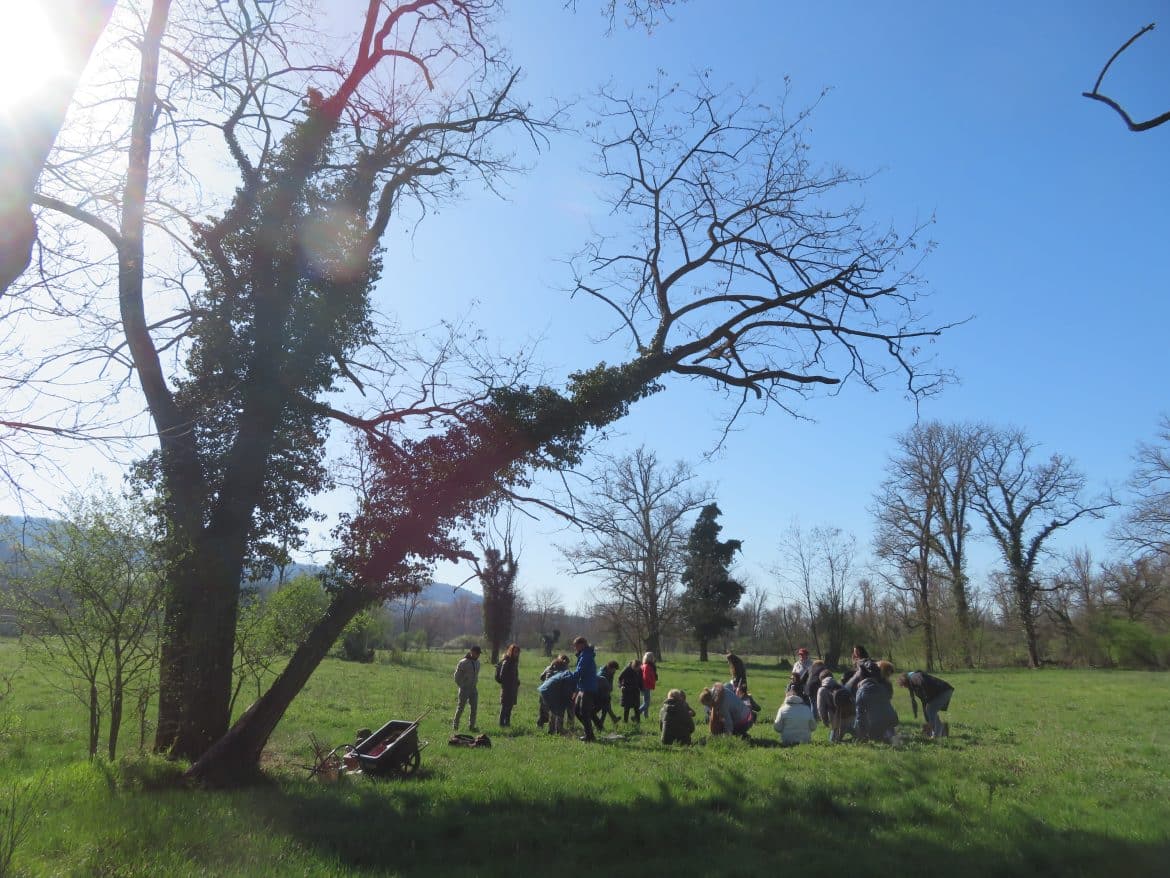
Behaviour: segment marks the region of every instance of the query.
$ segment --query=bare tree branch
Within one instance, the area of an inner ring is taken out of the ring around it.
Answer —
[[[1100,93],[1100,87],[1107,72],[1116,59],[1138,39],[1146,33],[1155,30],[1155,23],[1151,23],[1140,29],[1111,56],[1102,69],[1091,91],[1082,93],[1084,97],[1101,102],[1115,110],[1122,118],[1129,130],[1136,132],[1143,132],[1157,127],[1170,121],[1170,110],[1144,121],[1136,122],[1119,102]]]

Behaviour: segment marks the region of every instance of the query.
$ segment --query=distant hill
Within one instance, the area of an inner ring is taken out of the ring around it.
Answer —
[[[6,563],[15,559],[23,545],[30,545],[35,543],[40,533],[42,533],[53,523],[53,519],[38,517],[0,516],[0,563]]]
[[[457,587],[445,583],[433,582],[422,591],[422,597],[424,601],[434,604],[447,605],[451,604],[461,595],[465,596],[474,603],[481,604],[483,600],[482,595],[465,587]]]
[[[423,589],[421,595],[422,601],[434,605],[447,606],[452,604],[459,596],[463,595],[473,603],[482,604],[482,595],[465,587],[459,587],[440,582],[432,582]],[[304,574],[315,575],[323,569],[318,565],[295,564],[285,569],[285,582]],[[263,590],[269,590],[277,587],[277,580],[273,578],[256,584]]]

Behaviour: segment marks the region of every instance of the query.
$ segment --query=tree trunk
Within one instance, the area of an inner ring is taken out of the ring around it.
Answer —
[[[123,711],[123,686],[120,673],[116,672],[111,697],[108,744],[108,757],[113,762],[116,758],[117,746],[119,737]]]
[[[138,692],[137,715],[139,727],[139,739],[138,746],[139,752],[145,751],[147,736],[147,713],[149,708],[150,694],[149,686],[145,686]]]
[[[1029,658],[1029,666],[1033,669],[1037,669],[1041,667],[1041,660],[1034,620],[1029,616],[1023,620],[1024,630]]]
[[[1035,626],[1035,620],[1032,605],[1033,592],[1028,581],[1018,577],[1015,585],[1017,604],[1017,608],[1025,637],[1030,668],[1037,669],[1041,667],[1041,661],[1038,644],[1038,637]]]
[[[645,638],[645,642],[646,651],[652,654],[656,662],[661,660],[661,637],[658,630],[654,630]]]
[[[89,756],[91,760],[95,758],[98,748],[100,736],[100,704],[96,680],[91,679],[89,693]]]
[[[708,638],[704,637],[700,637],[699,642],[699,661],[704,662],[709,661],[708,650]]]
[[[373,596],[354,590],[344,590],[336,596],[323,619],[293,655],[288,664],[272,685],[237,721],[230,730],[212,745],[192,766],[187,773],[187,777],[216,785],[235,785],[255,775],[259,759],[268,739],[290,704],[306,683],[350,620],[372,602]]]
[[[929,610],[924,613],[923,626],[925,653],[925,670],[932,673],[935,669],[935,635],[933,623]]]
[[[963,665],[969,669],[974,667],[972,648],[972,628],[967,590],[967,580],[963,570],[951,570],[950,582],[955,609],[956,620],[959,633],[961,654]]]
[[[156,749],[182,759],[196,760],[228,730],[230,719],[235,629],[244,550],[239,540],[217,541],[205,535],[199,546],[174,569],[166,613],[166,630],[161,661],[159,719],[156,734]]]

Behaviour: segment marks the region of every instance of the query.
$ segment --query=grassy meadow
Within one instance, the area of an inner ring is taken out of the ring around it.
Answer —
[[[124,733],[126,758],[113,765],[85,761],[86,716],[78,704],[25,659],[15,641],[0,641],[0,672],[13,673],[13,690],[0,706],[0,809],[32,814],[11,860],[11,874],[96,876],[279,875],[520,876],[588,870],[607,875],[845,875],[1051,876],[1167,874],[1170,840],[1170,675],[1133,672],[1022,670],[944,673],[957,689],[948,715],[952,737],[936,742],[917,739],[905,690],[895,690],[907,743],[897,749],[879,745],[829,745],[823,729],[812,746],[781,750],[769,723],[781,700],[786,675],[770,661],[748,662],[751,689],[765,709],[750,741],[699,738],[692,749],[658,745],[656,714],[665,689],[655,691],[651,724],[618,726],[623,739],[589,745],[537,731],[535,682],[545,660],[531,651],[521,656],[524,687],[509,730],[497,728],[498,690],[486,660],[481,677],[480,729],[493,737],[490,750],[448,747],[455,691],[451,676],[458,654],[411,653],[400,663],[357,665],[326,661],[271,739],[264,783],[229,792],[176,786],[177,766],[133,754],[139,734],[130,722]],[[400,781],[353,777],[326,784],[309,778],[310,734],[332,745],[352,740],[355,729],[427,712],[419,736],[428,742],[418,776]],[[702,686],[726,676],[724,662],[670,656],[660,667],[660,687],[682,687],[693,701]],[[12,831],[7,819],[0,821],[0,857]]]

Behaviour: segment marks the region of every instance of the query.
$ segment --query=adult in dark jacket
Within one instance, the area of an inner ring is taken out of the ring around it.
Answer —
[[[640,662],[634,658],[617,678],[620,691],[620,705],[623,709],[623,721],[628,723],[631,709],[633,712],[635,724],[640,722],[641,690],[642,678]]]
[[[677,689],[671,689],[660,709],[661,743],[667,745],[674,743],[691,744],[695,727],[694,718],[695,712],[686,702],[685,693]]]
[[[845,688],[832,675],[828,668],[822,670],[819,678],[814,701],[815,713],[818,719],[827,726],[831,725],[831,721],[836,690]]]
[[[940,713],[947,710],[954,690],[950,683],[921,671],[913,671],[899,676],[898,685],[909,690],[913,715],[917,718],[917,699],[922,701],[924,718],[930,729],[929,736],[933,738],[945,737],[949,731],[949,725],[941,720]]]
[[[580,739],[589,742],[596,740],[593,727],[593,717],[594,703],[598,687],[598,676],[595,658],[595,651],[584,636],[578,636],[573,641],[573,647],[577,656],[577,660],[573,675],[577,691],[577,713],[584,727],[584,733]]]
[[[857,645],[853,647],[853,663],[854,667],[852,673],[843,680],[842,684],[848,689],[855,694],[861,681],[865,679],[879,679],[881,675],[876,661],[872,660],[863,646]]]
[[[884,661],[874,667],[878,669],[877,676],[863,676],[857,684],[855,733],[858,740],[889,741],[895,736],[899,719],[892,703],[893,687],[889,680],[893,667],[889,662]]]
[[[617,661],[610,661],[600,671],[598,677],[598,689],[595,701],[594,712],[594,723],[599,728],[603,728],[605,719],[610,718],[615,727],[618,721],[618,716],[613,712],[612,699],[615,673],[620,666]]]
[[[566,669],[550,675],[538,688],[541,700],[548,713],[548,734],[558,734],[562,731],[566,712],[572,709],[573,695],[576,685],[572,671]]]
[[[501,686],[500,703],[501,707],[499,721],[501,727],[509,727],[512,710],[517,701],[520,687],[519,666],[520,647],[515,643],[511,643],[508,647],[497,668],[496,679]]]
[[[569,660],[567,655],[562,654],[552,660],[539,677],[542,683],[554,675],[561,672],[568,670]],[[544,698],[539,698],[538,727],[542,727],[549,722],[549,713]]]
[[[804,694],[816,713],[817,691],[820,685],[821,674],[828,669],[822,660],[818,659],[811,663],[802,678]]]

